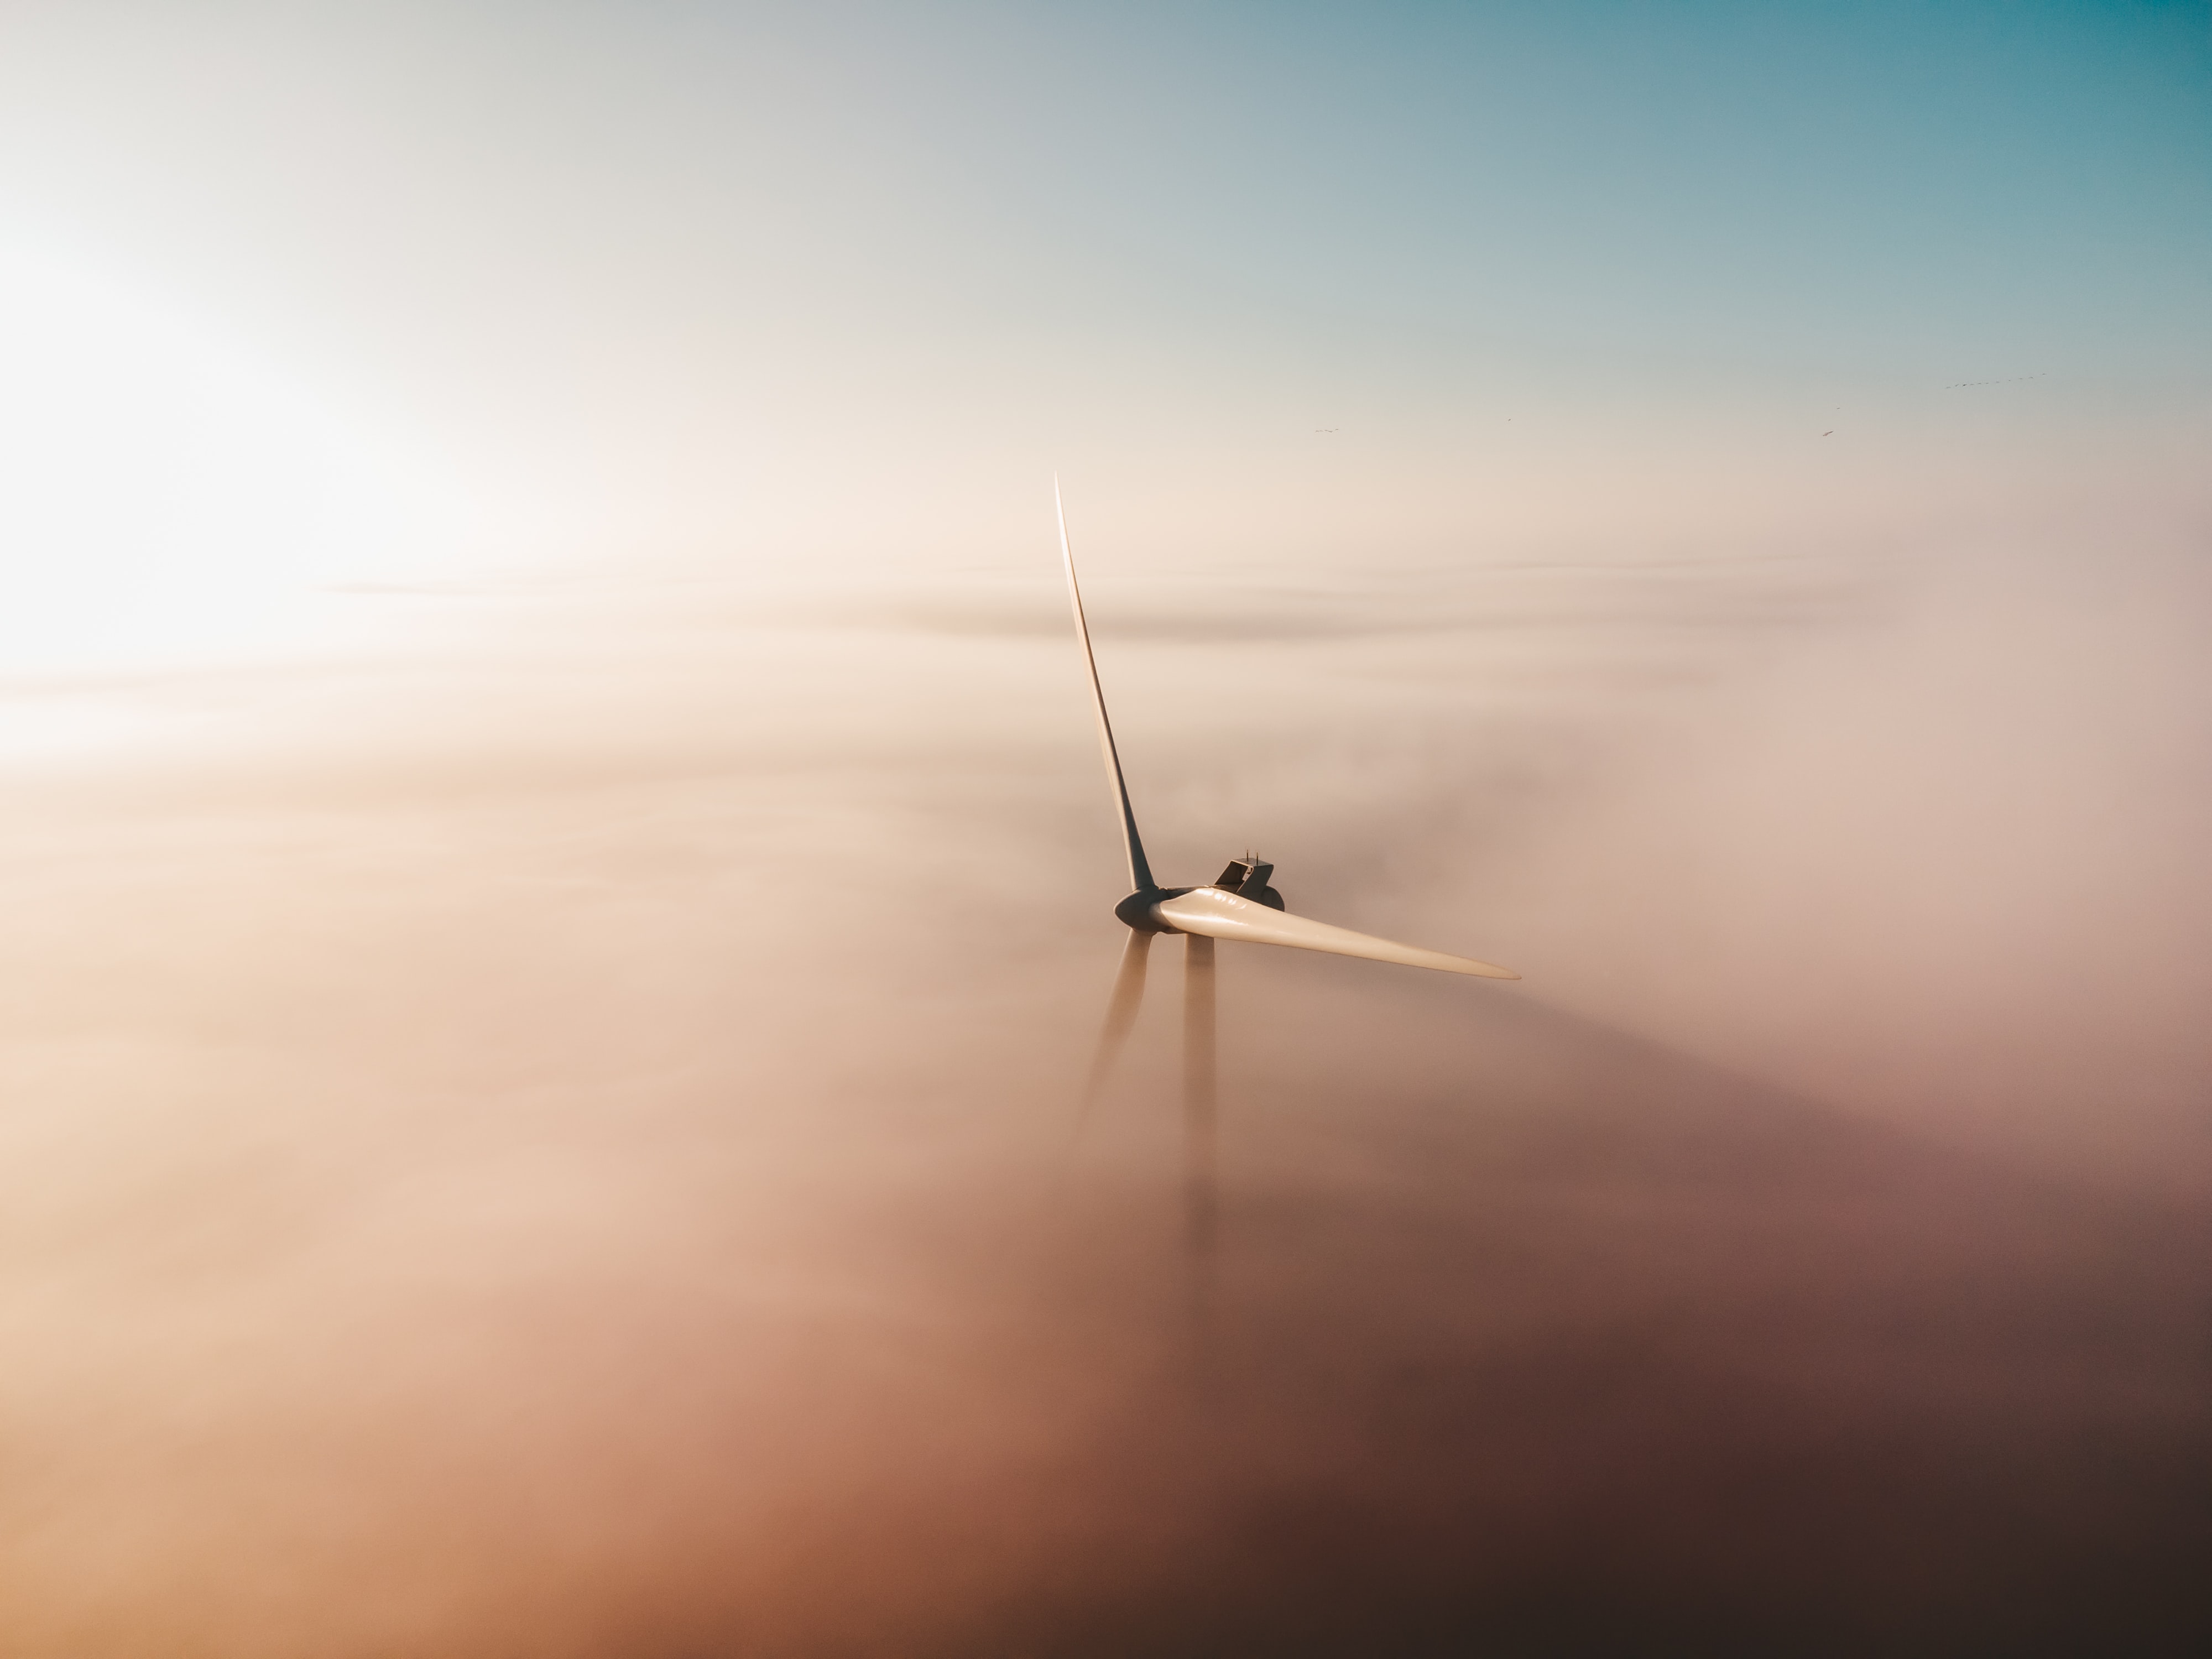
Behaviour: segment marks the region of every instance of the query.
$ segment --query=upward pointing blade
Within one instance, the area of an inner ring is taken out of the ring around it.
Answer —
[[[1074,623],[1093,698],[1101,744],[1122,829],[1133,890],[1143,893],[1156,890],[1137,830],[1110,726],[1085,620],[1068,538],[1058,478],[1054,477],[1055,506]]]
[[[1215,888],[1197,888],[1152,905],[1152,915],[1183,933],[1297,948],[1497,979],[1519,979],[1516,971],[1476,960],[1399,944],[1287,914]]]

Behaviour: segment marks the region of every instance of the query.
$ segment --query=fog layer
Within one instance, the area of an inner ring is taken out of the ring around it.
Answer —
[[[22,1655],[1862,1651],[2181,1650],[2204,1626],[2208,1000],[2206,585],[2186,539],[2146,532],[2036,546],[1291,571],[1139,581],[1109,538],[1089,540],[1099,653],[1156,868],[1190,882],[1250,847],[1299,911],[1520,968],[1509,987],[1288,952],[1223,950],[1222,1236],[1210,1264],[1184,1249],[1171,940],[1127,1061],[1079,1131],[1075,1097],[1120,945],[1115,853],[1041,500],[1035,567],[770,586],[708,576],[358,595],[411,620],[386,648],[303,667],[15,682],[9,714],[106,734],[9,762],[5,992],[0,1626]]]

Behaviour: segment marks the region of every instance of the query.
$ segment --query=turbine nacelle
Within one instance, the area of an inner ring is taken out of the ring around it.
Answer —
[[[1212,886],[1222,891],[1236,894],[1280,911],[1285,908],[1282,896],[1268,884],[1275,866],[1271,863],[1255,860],[1248,854],[1243,859],[1231,861]]]
[[[1247,858],[1231,861],[1216,881],[1205,889],[1188,887],[1141,889],[1128,895],[1115,907],[1115,916],[1132,929],[1148,933],[1190,932],[1159,913],[1160,905],[1203,890],[1216,891],[1261,904],[1279,912],[1285,908],[1281,895],[1267,883],[1274,866],[1271,864]]]

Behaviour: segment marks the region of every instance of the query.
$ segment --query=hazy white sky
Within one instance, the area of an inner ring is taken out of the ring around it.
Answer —
[[[720,569],[1028,559],[1037,480],[1056,466],[1127,559],[1324,567],[1594,546],[1607,554],[2083,512],[2190,513],[2206,402],[2207,41],[2196,7],[1898,6],[1796,14],[1734,7],[1314,8],[266,7],[11,7],[0,69],[0,281],[9,284],[7,416],[11,460],[47,487],[10,495],[9,568],[112,569],[125,590],[152,558],[243,589],[288,499],[310,574],[574,559],[703,562]],[[52,485],[98,464],[108,489]],[[200,484],[163,492],[184,453]]]

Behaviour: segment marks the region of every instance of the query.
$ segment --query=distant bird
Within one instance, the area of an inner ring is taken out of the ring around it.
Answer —
[[[1135,1018],[1143,994],[1150,945],[1157,933],[1184,935],[1184,1081],[1191,1242],[1202,1256],[1212,1234],[1215,1089],[1215,941],[1220,939],[1288,947],[1498,980],[1519,979],[1512,969],[1480,961],[1385,940],[1289,914],[1271,883],[1273,864],[1248,856],[1231,862],[1212,884],[1161,887],[1152,874],[1131,806],[1093,653],[1055,477],[1055,506],[1076,641],[1088,683],[1115,818],[1123,842],[1132,891],[1115,907],[1115,917],[1130,929],[1085,1093],[1086,1103],[1095,1096]]]
[[[1832,435],[1832,428],[1829,432],[1824,432],[1821,436]]]
[[[1318,434],[1334,434],[1339,432],[1340,428],[1316,428],[1315,432]]]

